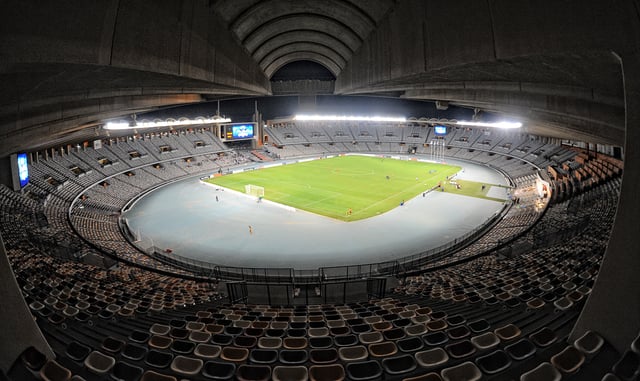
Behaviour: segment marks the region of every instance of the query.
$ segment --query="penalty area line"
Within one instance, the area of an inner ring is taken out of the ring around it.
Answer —
[[[251,195],[218,185],[202,181],[200,182],[204,184],[213,187],[217,189],[221,189],[226,192],[245,197],[246,198],[255,201],[256,197]],[[298,210],[293,207],[279,203],[268,200],[263,198],[261,202],[267,204],[276,206],[289,211],[294,212]]]

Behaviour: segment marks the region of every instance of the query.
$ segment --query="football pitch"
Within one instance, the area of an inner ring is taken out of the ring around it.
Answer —
[[[207,180],[208,182],[244,193],[247,184],[264,187],[264,199],[343,221],[355,221],[375,216],[386,212],[400,205],[403,201],[408,200],[435,186],[460,170],[458,166],[366,156],[342,156],[280,166],[217,177]]]

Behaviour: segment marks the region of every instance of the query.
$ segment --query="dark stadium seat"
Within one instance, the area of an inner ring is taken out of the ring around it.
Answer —
[[[560,352],[551,357],[550,362],[554,366],[564,374],[571,374],[577,372],[580,367],[584,364],[585,360],[585,356],[578,350],[572,346],[568,346]]]
[[[367,359],[369,355],[368,351],[366,347],[362,345],[355,345],[351,346],[341,347],[338,350],[338,354],[341,361],[346,362],[362,361]]]
[[[383,374],[383,370],[379,362],[374,360],[370,360],[368,361],[363,361],[351,362],[347,363],[346,368],[347,375],[349,380],[358,381],[362,381],[375,380],[380,378]]]
[[[476,358],[476,364],[484,373],[489,375],[498,373],[503,371],[507,369],[511,364],[511,360],[505,352],[501,350],[497,350],[489,354]]]
[[[242,364],[237,368],[236,373],[236,377],[238,381],[267,381],[271,379],[271,367],[264,365],[254,365]]]
[[[307,381],[308,377],[308,370],[306,366],[274,366],[272,373],[272,377],[273,381]]]
[[[77,342],[78,341],[73,341],[68,344],[65,352],[66,356],[75,361],[83,362],[88,355],[91,351],[90,347]]]
[[[92,351],[86,358],[84,362],[84,366],[91,372],[98,375],[103,375],[109,372],[116,362],[114,357],[106,355],[98,351]]]
[[[117,381],[138,381],[142,375],[144,371],[141,367],[133,365],[123,361],[118,361],[114,366],[111,371],[111,378]]]
[[[382,359],[382,368],[384,369],[385,373],[392,376],[396,376],[411,372],[416,369],[417,365],[415,358],[409,354],[405,354],[403,355],[390,357]]]
[[[458,365],[443,369],[441,372],[442,379],[445,381],[455,381],[459,380],[476,381],[482,379],[482,373],[474,363],[470,362],[465,362]]]
[[[536,348],[532,342],[524,338],[516,342],[508,345],[504,349],[507,354],[513,359],[518,361],[523,360],[535,354]]]
[[[213,361],[207,361],[204,365],[202,372],[203,375],[207,378],[215,380],[230,380],[234,379],[236,371],[236,366],[234,363]]]
[[[49,360],[45,363],[40,370],[39,374],[41,379],[45,381],[66,381],[70,380],[72,374],[71,371],[54,360]]]
[[[123,349],[121,353],[122,357],[130,360],[137,361],[142,360],[146,356],[147,352],[147,348],[137,344],[127,343]]]
[[[341,364],[331,364],[327,365],[313,365],[309,367],[309,381],[340,381],[344,380],[345,376],[345,370]]]

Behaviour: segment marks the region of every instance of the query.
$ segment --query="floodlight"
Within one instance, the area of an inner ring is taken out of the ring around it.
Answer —
[[[209,118],[185,119],[176,120],[170,119],[163,121],[157,121],[149,122],[145,121],[141,122],[109,122],[105,124],[103,128],[107,130],[116,130],[148,128],[155,128],[173,126],[184,126],[206,124],[214,124],[227,123],[231,122],[231,119],[218,116]]]

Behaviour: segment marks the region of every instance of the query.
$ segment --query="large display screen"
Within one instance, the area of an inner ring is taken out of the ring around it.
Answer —
[[[253,124],[242,124],[238,125],[231,125],[232,133],[232,138],[235,139],[244,139],[253,138],[254,134],[254,128]]]
[[[434,127],[434,131],[436,135],[445,135],[447,134],[447,130],[446,126],[441,125],[437,125],[435,126]]]
[[[17,156],[17,164],[18,176],[21,188],[25,186],[29,183],[29,174],[27,158],[27,153],[18,153]]]

